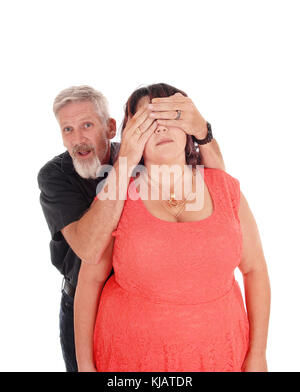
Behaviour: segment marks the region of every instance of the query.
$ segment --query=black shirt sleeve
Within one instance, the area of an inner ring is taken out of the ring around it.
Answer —
[[[44,215],[48,225],[53,240],[58,239],[61,235],[60,230],[69,224],[80,219],[88,207],[87,203],[80,189],[76,189],[76,187],[67,174],[63,172],[59,166],[52,163],[48,163],[39,171],[37,179],[40,191],[40,201]]]

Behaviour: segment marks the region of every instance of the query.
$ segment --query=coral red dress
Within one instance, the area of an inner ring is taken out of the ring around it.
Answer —
[[[106,282],[101,295],[94,333],[94,358],[98,371],[166,371],[225,372],[240,371],[249,345],[249,324],[239,284],[235,279],[234,272],[241,260],[242,242],[242,234],[238,214],[240,194],[239,181],[221,169],[204,168],[204,179],[213,202],[213,213],[203,220],[186,222],[170,222],[159,219],[150,213],[139,196],[132,177],[128,186],[136,191],[137,200],[133,200],[127,196],[117,229],[113,233],[115,240],[113,254],[113,267],[115,272]]]

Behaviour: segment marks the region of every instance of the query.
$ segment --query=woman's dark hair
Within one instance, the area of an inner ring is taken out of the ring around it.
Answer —
[[[121,129],[121,136],[126,126],[129,116],[133,116],[136,112],[137,105],[141,98],[148,96],[150,99],[150,101],[154,98],[168,97],[176,93],[180,93],[187,97],[186,93],[170,85],[163,83],[158,83],[156,84],[148,85],[148,86],[139,88],[132,93],[128,99],[124,107],[125,113]],[[191,135],[187,135],[187,141],[185,149],[186,163],[194,167],[201,164],[201,155],[199,151],[197,151],[195,146]],[[144,161],[143,156],[139,164],[144,166]]]

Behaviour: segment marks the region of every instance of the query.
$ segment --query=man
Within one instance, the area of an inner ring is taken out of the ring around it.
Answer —
[[[104,206],[101,200],[93,201],[104,179],[111,174],[106,172],[101,178],[100,174],[101,165],[108,164],[114,166],[118,176],[119,164],[118,154],[123,157],[129,156],[128,143],[122,139],[122,144],[110,141],[116,136],[116,121],[109,117],[106,101],[101,93],[88,86],[75,86],[64,90],[55,98],[53,109],[60,126],[63,142],[67,150],[49,161],[42,167],[38,174],[38,182],[41,193],[40,200],[42,207],[51,235],[50,247],[51,261],[64,277],[63,281],[60,314],[60,341],[67,372],[77,372],[77,366],[74,341],[73,304],[79,270],[82,259],[95,264],[105,250],[110,240],[112,231],[116,228],[123,209],[124,200],[112,200]],[[209,167],[215,167],[225,170],[223,160],[216,141],[212,138],[211,142],[199,146],[202,157],[202,164]],[[142,128],[139,123],[136,128]]]

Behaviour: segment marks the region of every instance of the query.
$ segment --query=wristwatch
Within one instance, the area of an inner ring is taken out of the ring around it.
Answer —
[[[206,122],[207,126],[207,131],[208,129],[207,136],[203,139],[198,139],[193,135],[192,134],[193,141],[197,143],[199,145],[203,145],[209,143],[213,138],[211,126],[209,122]]]

